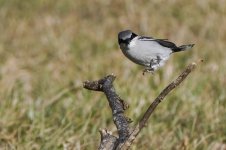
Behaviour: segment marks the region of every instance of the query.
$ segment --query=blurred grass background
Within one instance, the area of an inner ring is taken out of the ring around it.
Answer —
[[[61,149],[65,148],[84,149],[97,149],[100,138],[98,128],[107,128],[116,131],[111,116],[105,96],[101,93],[84,90],[81,83],[85,80],[93,80],[98,79],[110,73],[114,73],[118,77],[114,83],[118,93],[130,104],[130,109],[125,113],[136,123],[143,112],[162,89],[180,73],[186,65],[201,58],[205,60],[191,76],[162,102],[151,118],[147,127],[142,131],[132,149],[159,149],[163,150],[174,149],[212,149],[215,143],[226,143],[226,58],[226,0],[192,0],[188,1],[172,0],[165,1],[161,0],[142,1],[128,0],[123,1],[117,0],[81,0],[61,0],[0,0],[0,111],[0,149]],[[166,38],[178,44],[196,43],[195,47],[190,51],[173,55],[166,65],[153,75],[142,76],[142,68],[132,63],[123,56],[117,44],[117,33],[125,29],[130,29],[139,34],[153,36],[157,38]]]

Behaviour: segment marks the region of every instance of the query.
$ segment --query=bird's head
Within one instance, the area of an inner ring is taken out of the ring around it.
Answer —
[[[125,45],[123,46],[128,46],[128,45],[131,41],[132,40],[136,37],[137,37],[137,34],[134,33],[130,30],[125,30],[118,33],[118,43],[120,46]]]

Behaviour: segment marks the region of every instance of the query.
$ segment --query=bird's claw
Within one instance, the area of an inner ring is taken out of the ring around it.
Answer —
[[[149,68],[145,68],[147,69],[144,69],[142,74],[145,75],[145,73],[151,73],[153,75],[154,74],[154,70]]]

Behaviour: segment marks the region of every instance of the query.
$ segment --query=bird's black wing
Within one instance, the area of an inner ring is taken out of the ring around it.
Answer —
[[[157,39],[153,40],[155,41],[161,45],[162,46],[172,49],[178,48],[174,43],[167,40]]]
[[[156,39],[152,37],[142,36],[141,35],[138,39],[142,41],[154,41],[161,45],[161,46],[172,49],[174,52],[174,50],[178,50],[178,47],[172,42],[168,41],[168,39]]]
[[[146,41],[155,40],[151,37],[143,36],[139,36],[139,38],[138,39],[142,41]]]
[[[164,40],[169,40],[167,39],[155,39],[152,37],[142,36],[141,35],[138,39],[142,41],[151,41],[162,40],[166,41]]]

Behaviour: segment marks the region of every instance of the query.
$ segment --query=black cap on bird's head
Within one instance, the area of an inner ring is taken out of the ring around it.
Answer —
[[[121,44],[122,43],[129,44],[130,41],[138,35],[134,33],[130,30],[125,30],[118,33],[118,43]]]

